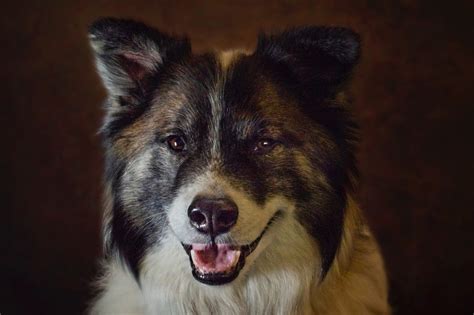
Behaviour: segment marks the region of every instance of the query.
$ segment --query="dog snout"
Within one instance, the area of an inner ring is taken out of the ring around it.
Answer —
[[[236,204],[232,201],[226,198],[215,199],[199,198],[194,200],[188,209],[188,215],[190,220],[190,224],[199,232],[208,234],[212,236],[216,236],[229,231],[232,226],[236,224],[238,216],[238,209]]]

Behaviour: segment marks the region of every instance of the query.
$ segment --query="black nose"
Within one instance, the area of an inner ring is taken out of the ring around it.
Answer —
[[[235,203],[230,200],[224,198],[220,199],[213,199],[201,198],[193,201],[188,210],[188,217],[189,215],[191,225],[199,231],[214,236],[227,232],[236,223],[238,216],[238,209]]]

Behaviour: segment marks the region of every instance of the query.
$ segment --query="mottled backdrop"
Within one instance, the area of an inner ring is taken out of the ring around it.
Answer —
[[[253,47],[258,30],[280,29],[286,26],[306,24],[345,25],[353,28],[363,36],[363,58],[353,87],[358,118],[361,124],[363,140],[360,147],[361,189],[360,200],[380,241],[389,272],[393,307],[397,314],[472,314],[474,307],[473,193],[474,158],[473,154],[474,116],[472,96],[474,88],[473,1],[332,1],[104,1],[13,1],[1,6],[0,33],[1,148],[0,285],[0,311],[1,315],[20,314],[79,314],[91,294],[89,284],[97,268],[96,259],[100,252],[100,201],[102,158],[99,138],[96,133],[101,121],[100,104],[105,95],[95,71],[86,36],[86,28],[96,17],[109,15],[137,18],[166,31],[189,34],[197,51],[238,46]]]

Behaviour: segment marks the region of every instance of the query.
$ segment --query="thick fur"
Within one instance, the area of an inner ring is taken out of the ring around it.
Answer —
[[[353,198],[357,174],[354,152],[357,138],[355,125],[343,94],[359,57],[359,36],[345,28],[309,27],[292,29],[279,34],[260,36],[255,52],[237,51],[194,55],[186,38],[169,36],[138,22],[108,18],[97,21],[90,27],[90,37],[100,75],[109,94],[102,131],[106,156],[104,222],[104,245],[103,274],[98,283],[99,292],[89,310],[93,314],[388,314],[387,287],[382,257],[359,208]],[[235,280],[223,285],[207,285],[197,281],[191,274],[190,259],[181,244],[209,243],[246,245],[258,240],[260,235],[260,240]],[[231,199],[239,209],[238,221],[231,230],[212,239],[191,227],[187,211],[192,201],[199,196]],[[168,142],[171,137],[183,139],[184,147],[178,151],[171,149]]]

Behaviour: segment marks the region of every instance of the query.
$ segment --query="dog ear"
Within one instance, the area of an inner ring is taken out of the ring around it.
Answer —
[[[324,93],[336,92],[349,77],[353,68],[358,62],[360,55],[360,36],[348,28],[332,27],[301,27],[288,30],[282,33],[268,36],[263,34],[260,35],[255,54],[262,56],[284,71],[285,77],[289,76],[297,84],[307,91],[317,90]]]
[[[102,18],[93,23],[89,29],[89,35],[90,43],[95,54],[97,68],[114,106],[139,105],[144,99],[150,84],[150,78],[157,74],[162,66],[168,62],[182,58],[191,53],[191,47],[187,38],[172,37],[136,21],[111,18]]]

